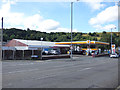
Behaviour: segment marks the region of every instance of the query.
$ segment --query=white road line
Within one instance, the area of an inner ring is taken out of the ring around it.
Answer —
[[[50,70],[45,70],[40,72],[44,73],[42,72],[53,71],[58,70],[67,69],[65,68],[66,66],[68,70],[68,68],[70,68],[74,67],[72,68],[76,67],[85,66],[81,64],[81,65],[74,66],[70,67],[71,65],[75,65],[73,64],[67,64],[69,65],[65,65],[55,66],[54,69]],[[12,74],[22,72],[33,71],[38,70],[40,69],[31,69],[29,70],[14,71],[5,73],[4,74],[10,73],[8,74]],[[93,68],[94,66],[106,63],[108,62],[103,62],[101,63],[92,65]],[[82,71],[87,70],[92,68],[85,68],[77,71]],[[30,63],[33,64],[35,63]],[[26,65],[28,65],[27,63]],[[21,63],[21,65],[22,65],[22,64]],[[25,65],[25,64],[24,63],[24,65]]]
[[[20,66],[25,65],[29,65],[38,64],[36,63],[28,63],[26,64],[22,64],[10,65],[11,66]]]
[[[34,80],[37,80],[50,77],[54,77],[63,73],[66,73],[64,72],[59,72],[55,74],[54,73],[47,75],[42,76],[44,77],[37,78]],[[92,68],[85,68],[78,71],[84,71]]]
[[[66,73],[64,72],[58,72],[57,74],[51,73],[53,74],[45,75],[42,77],[35,79],[37,80],[45,78],[52,77],[59,75],[63,73]],[[10,74],[18,73],[23,72],[31,71],[40,70],[38,69],[32,69],[28,70],[23,70],[19,71],[7,72]],[[77,71],[83,71],[91,69],[92,68],[86,68],[82,69]],[[52,70],[46,70],[49,71],[54,71]],[[60,70],[62,69],[57,69]],[[56,68],[55,70],[57,70]],[[45,72],[44,70],[43,72]]]
[[[47,62],[51,61],[53,60],[47,60]]]
[[[44,61],[34,61],[37,62],[46,62]]]
[[[85,68],[78,71],[84,71],[92,68]]]
[[[29,69],[31,70],[26,70],[16,71],[8,72],[9,74],[13,73],[12,74],[14,73],[23,72],[31,71],[38,70],[40,69]]]
[[[38,69],[28,69],[30,70],[25,70],[15,71],[4,73],[2,74],[8,74],[6,73],[10,74],[19,73],[26,72],[30,71],[28,72],[33,71],[40,70]],[[66,67],[68,68],[62,67],[60,68],[55,68],[51,70],[45,70],[40,72],[42,73],[51,71],[62,70],[70,68],[73,68],[71,67]],[[85,68],[81,70],[78,71],[88,70],[86,69],[92,69],[90,68]],[[70,66],[68,65],[60,65],[63,66]],[[80,67],[78,66],[73,66],[76,67]]]

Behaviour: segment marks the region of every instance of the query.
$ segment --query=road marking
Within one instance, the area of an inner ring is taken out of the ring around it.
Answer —
[[[34,79],[37,80],[50,77],[54,77],[59,75],[63,73],[66,73],[64,72],[57,72],[59,73],[54,73],[45,75],[39,78]],[[78,71],[82,71],[87,70],[92,68],[85,68]]]
[[[35,64],[33,63],[30,63],[26,64],[17,64],[20,65],[26,65]]]
[[[47,62],[51,61],[53,60],[47,60]]]
[[[21,64],[11,65],[9,66],[17,66],[28,65],[39,64],[37,63],[29,63],[25,64]],[[45,62],[43,61],[34,61],[37,62]]]
[[[22,65],[20,66],[25,65],[31,65],[35,63],[28,63],[26,64],[22,64],[10,65],[11,66],[15,66]]]
[[[46,62],[44,61],[34,61],[37,62]]]
[[[78,71],[84,71],[92,68],[85,68]]]
[[[29,69],[31,70],[26,70],[16,71],[8,72],[9,74],[13,73],[12,74],[14,73],[25,72],[29,71],[40,70],[38,69]]]
[[[43,73],[43,72],[47,72],[47,71],[62,70],[62,69],[66,68],[66,69],[75,68],[76,67],[84,66],[84,65],[77,65],[77,66],[75,66],[76,64],[67,64],[67,65],[54,66],[54,67],[52,67],[53,69],[52,70],[44,70],[44,71],[41,71]],[[7,74],[8,73],[8,74],[14,74],[14,73],[17,73],[17,72],[20,73],[20,72],[35,71],[40,69],[30,69],[30,70],[12,71],[12,72],[3,73],[3,74]],[[102,63],[97,64],[96,63],[94,65],[92,65],[92,67],[95,67],[96,65],[104,64],[104,63],[108,63],[108,62],[102,62]],[[92,68],[85,68],[77,71],[84,71],[84,70],[88,70]],[[30,65],[30,63],[29,64],[20,64],[20,65]],[[34,64],[34,63],[31,63],[31,64]],[[42,61],[43,63],[44,61]],[[35,64],[37,64],[35,63]],[[72,67],[71,66],[72,65]]]
[[[36,71],[40,69],[28,69],[30,70],[25,70],[15,71],[4,73],[2,74],[8,74],[6,73],[11,74],[18,73],[27,72]],[[66,67],[60,67],[62,68],[57,69],[59,68],[55,68],[51,70],[40,71],[42,72],[40,73],[46,72],[58,70],[61,70],[65,68]],[[78,71],[82,71],[90,69],[92,68],[90,68],[85,68]],[[65,65],[60,65],[63,66],[67,66]],[[79,66],[75,66],[73,67],[77,67]],[[67,67],[70,68],[72,67]],[[68,64],[68,66],[69,66],[69,65]]]

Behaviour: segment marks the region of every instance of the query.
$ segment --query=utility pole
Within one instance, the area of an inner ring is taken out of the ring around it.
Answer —
[[[111,29],[111,54],[113,54],[112,47],[112,29],[116,29],[116,27],[112,28]]]
[[[73,2],[71,2],[71,61],[73,59],[72,54],[72,35],[73,23]]]
[[[111,29],[111,55],[112,53],[112,27]]]
[[[41,39],[41,61],[42,59],[42,53],[43,49],[42,46],[42,42],[43,38],[39,38]]]
[[[1,33],[1,48],[0,46],[1,50],[1,54],[0,57],[1,55],[0,59],[2,60],[2,52],[3,40],[3,16],[1,20],[2,20],[2,24],[1,28],[2,26]]]

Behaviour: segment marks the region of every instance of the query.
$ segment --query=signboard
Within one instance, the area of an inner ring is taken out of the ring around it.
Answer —
[[[115,44],[112,44],[111,47],[112,52],[110,53],[114,54],[115,52]]]
[[[87,44],[90,44],[90,40],[87,40]]]

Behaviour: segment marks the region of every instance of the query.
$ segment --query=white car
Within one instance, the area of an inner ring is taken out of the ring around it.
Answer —
[[[110,54],[111,59],[112,57],[116,57],[115,58],[119,57],[117,54],[117,53],[113,54]]]
[[[43,55],[47,55],[50,54],[50,51],[43,51],[42,53]]]
[[[51,49],[50,54],[57,55],[61,53],[57,50],[52,50]]]

